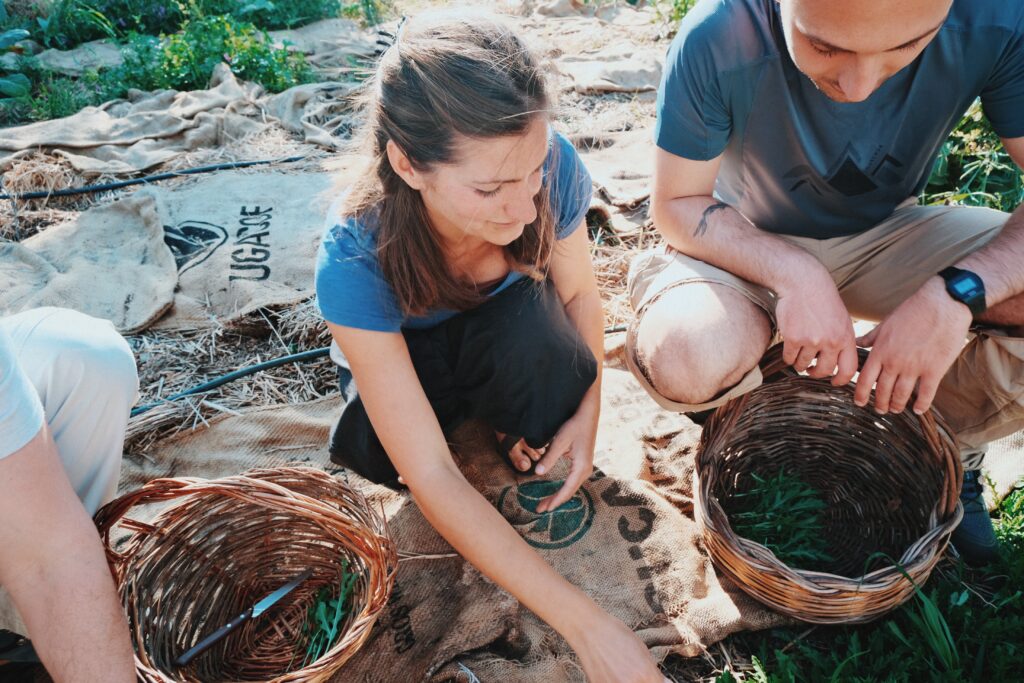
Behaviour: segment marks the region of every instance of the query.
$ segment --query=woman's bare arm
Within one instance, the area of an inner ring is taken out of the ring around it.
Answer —
[[[398,473],[402,476],[427,520],[467,560],[563,635],[580,656],[594,683],[618,681],[662,681],[645,648],[626,627],[602,610],[591,598],[563,578],[536,553],[486,499],[468,483],[454,463],[440,426],[418,380],[403,335],[329,325],[333,336],[347,358],[370,420]]]

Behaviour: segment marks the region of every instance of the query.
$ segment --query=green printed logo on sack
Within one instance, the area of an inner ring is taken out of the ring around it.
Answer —
[[[537,513],[537,507],[542,500],[558,491],[563,484],[562,480],[552,481],[538,480],[504,488],[498,498],[497,507],[503,516],[517,527],[527,527],[520,530],[528,544],[539,549],[560,549],[572,545],[586,534],[594,520],[595,510],[593,499],[586,490],[581,489],[568,501],[555,510],[544,513]]]

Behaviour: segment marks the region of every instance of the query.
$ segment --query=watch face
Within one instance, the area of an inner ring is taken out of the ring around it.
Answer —
[[[977,288],[976,284],[970,276],[964,276],[956,279],[952,284],[952,286],[959,295],[966,296],[973,290]]]
[[[976,317],[985,310],[985,290],[983,281],[975,274],[968,271],[961,271],[947,278],[946,283],[947,290],[952,297],[968,306]]]

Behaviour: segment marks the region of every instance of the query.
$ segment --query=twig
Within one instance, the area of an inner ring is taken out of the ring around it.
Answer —
[[[444,559],[461,557],[457,553],[439,554],[425,554],[403,551],[399,551],[398,554],[400,562],[408,560],[423,560]]]

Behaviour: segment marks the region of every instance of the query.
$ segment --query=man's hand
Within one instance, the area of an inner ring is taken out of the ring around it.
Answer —
[[[777,287],[778,300],[776,308],[777,323],[784,340],[783,360],[800,372],[810,368],[808,375],[817,378],[832,377],[832,384],[839,387],[848,383],[857,371],[857,351],[851,318],[830,276],[822,269],[822,275],[815,274],[797,283]]]
[[[596,435],[596,418],[585,401],[573,417],[564,423],[550,443],[535,470],[538,476],[550,471],[559,458],[566,457],[571,460],[570,472],[559,490],[539,503],[536,511],[542,513],[554,510],[572,498],[578,489],[593,473],[593,463]]]
[[[914,294],[893,311],[883,322],[858,340],[859,345],[872,348],[857,383],[855,401],[860,407],[868,404],[871,387],[875,385],[875,410],[881,414],[903,411],[917,385],[917,397],[913,407],[915,413],[922,414],[930,407],[941,380],[962,350],[972,319],[969,309],[963,304],[955,301],[947,294],[941,278],[933,277]]]

